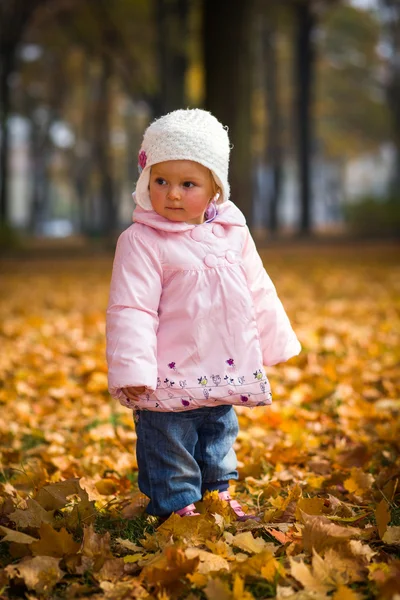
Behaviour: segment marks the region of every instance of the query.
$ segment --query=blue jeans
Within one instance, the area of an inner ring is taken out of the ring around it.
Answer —
[[[147,509],[147,513],[158,516],[166,516],[200,499],[206,490],[216,490],[223,491],[227,489],[229,479],[238,479],[236,455],[232,446],[238,434],[238,422],[236,414],[232,406],[221,405],[214,407],[206,407],[183,412],[136,411],[135,416],[137,439],[136,453],[139,470],[139,489],[151,499]]]

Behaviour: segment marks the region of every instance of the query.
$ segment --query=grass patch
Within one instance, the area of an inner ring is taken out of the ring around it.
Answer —
[[[109,532],[112,540],[118,537],[121,537],[127,539],[133,543],[138,544],[141,539],[144,538],[146,533],[152,534],[155,532],[158,522],[151,517],[143,515],[133,519],[116,518],[109,515],[98,514],[95,521],[94,527],[96,532],[104,534],[104,533]]]

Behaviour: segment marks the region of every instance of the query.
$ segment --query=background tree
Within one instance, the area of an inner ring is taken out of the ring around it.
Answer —
[[[382,8],[381,15],[384,22],[386,36],[385,41],[389,48],[387,83],[387,95],[388,103],[391,115],[392,129],[391,135],[395,149],[395,157],[389,191],[393,198],[400,198],[400,90],[400,0],[379,0]]]
[[[205,81],[205,107],[213,113],[223,124],[228,126],[230,138],[233,148],[230,166],[230,180],[233,200],[244,213],[250,225],[252,218],[252,167],[251,144],[251,87],[252,83],[251,64],[251,16],[253,5],[252,0],[230,0],[229,4],[221,0],[204,0],[203,34]]]
[[[36,9],[50,0],[31,0],[27,3],[23,0],[0,0],[0,145],[0,225],[7,223],[8,211],[8,161],[9,139],[10,95],[9,79],[14,69],[17,49],[24,32]]]

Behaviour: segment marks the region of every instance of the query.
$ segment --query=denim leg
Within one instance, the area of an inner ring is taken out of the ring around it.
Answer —
[[[151,499],[147,509],[147,513],[158,516],[165,516],[188,505],[201,499],[201,471],[194,457],[194,453],[198,438],[197,430],[204,419],[204,408],[180,413],[170,413],[150,411],[137,411],[135,419],[136,423],[137,443],[136,449],[139,472],[138,482],[140,490]]]
[[[239,430],[237,416],[232,406],[218,406],[210,409],[208,418],[204,420],[199,430],[199,435],[197,444],[195,450],[195,458],[200,467],[202,476],[202,494],[207,490],[212,490],[225,491],[228,487],[228,479],[238,479],[236,454],[232,446],[236,439]]]

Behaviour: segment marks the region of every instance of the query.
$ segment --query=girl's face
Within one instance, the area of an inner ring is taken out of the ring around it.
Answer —
[[[217,189],[210,170],[197,162],[186,160],[172,160],[158,163],[151,167],[149,190],[151,202],[155,212],[171,221],[184,222],[192,224],[202,224],[205,219],[205,212]]]

